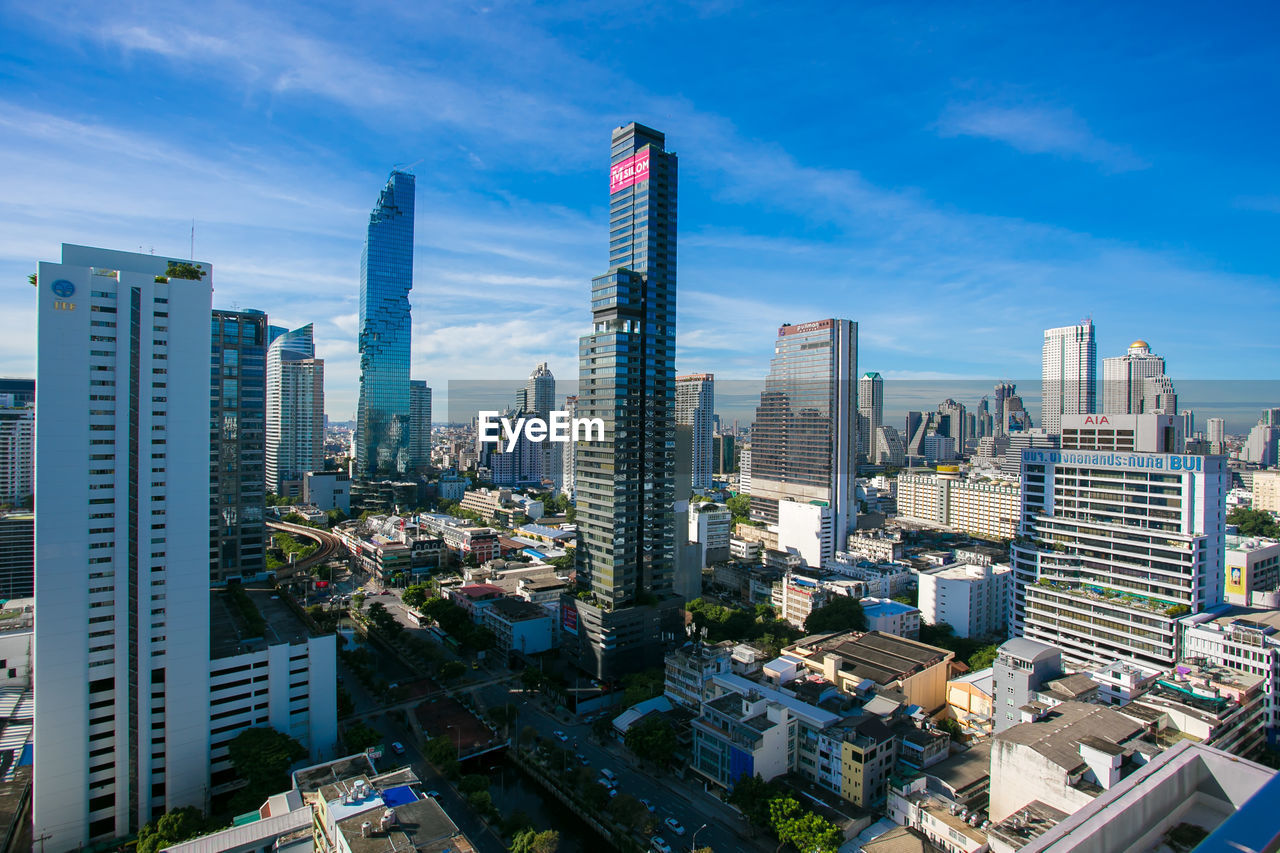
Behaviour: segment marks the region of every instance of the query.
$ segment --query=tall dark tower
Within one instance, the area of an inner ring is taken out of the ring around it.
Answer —
[[[580,339],[580,373],[577,418],[602,418],[606,428],[603,442],[579,442],[576,449],[577,563],[578,596],[566,596],[561,605],[568,648],[582,668],[600,679],[613,679],[628,672],[661,664],[664,637],[680,633],[682,600],[673,590],[675,551],[675,356],[677,157],[664,149],[664,134],[634,123],[614,130],[611,150],[609,272],[592,280],[593,331]]]

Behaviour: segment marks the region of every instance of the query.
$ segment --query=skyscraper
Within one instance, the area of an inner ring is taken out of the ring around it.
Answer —
[[[423,380],[410,380],[410,418],[411,430],[410,453],[410,469],[416,471],[431,464],[431,455],[432,390]]]
[[[315,358],[312,323],[301,328],[278,335],[270,343],[267,354],[266,430],[266,482],[268,490],[279,495],[297,496],[301,494],[303,477],[306,473],[324,469],[324,360]]]
[[[1045,330],[1042,354],[1042,407],[1041,426],[1051,434],[1060,434],[1062,414],[1089,414],[1095,411],[1097,385],[1096,366],[1096,344],[1091,319],[1085,319],[1081,324]]]
[[[782,520],[781,503],[803,505],[806,520],[801,522],[796,507],[788,507],[788,517],[824,532],[820,550],[825,560],[843,547],[848,533],[856,526],[855,490],[857,441],[857,324],[849,320],[828,319],[795,325],[784,324],[779,330],[773,358],[752,431],[751,519],[775,526]],[[784,531],[779,528],[779,543],[782,547]]]
[[[256,578],[265,574],[265,466],[264,451],[265,423],[267,315],[257,311],[212,311],[212,346],[210,404],[210,579],[215,586],[234,580]]]
[[[1225,427],[1225,419],[1216,417],[1206,419],[1207,438],[1211,447],[1211,453],[1216,454],[1220,454],[1224,453],[1225,441],[1226,436]]]
[[[555,407],[556,395],[555,378],[546,362],[538,364],[527,380],[522,411],[533,416],[546,420]],[[545,441],[534,446],[537,466],[537,477],[554,481],[561,481],[562,450],[554,443]]]
[[[0,392],[0,505],[22,506],[33,496],[34,480],[35,409],[31,403],[19,403],[14,394]]]
[[[883,405],[884,383],[879,372],[867,372],[859,379],[858,396],[859,421],[858,452],[871,463],[879,464],[876,451],[876,438],[879,428],[884,425],[883,418]]]
[[[689,427],[691,469],[690,476],[693,489],[711,489],[714,463],[712,449],[712,422],[714,415],[714,374],[691,374],[676,377],[676,425]],[[687,499],[689,495],[677,495],[677,499]]]
[[[579,418],[601,418],[605,425],[604,441],[580,441],[576,449],[577,582],[583,598],[567,595],[562,600],[562,621],[568,651],[582,668],[600,678],[613,679],[630,671],[661,664],[663,636],[681,632],[681,600],[673,591],[675,551],[675,348],[677,157],[666,150],[664,134],[634,123],[613,130],[611,150],[609,272],[592,280],[592,333],[580,338],[580,379],[577,406]]]
[[[1144,379],[1165,375],[1165,359],[1152,354],[1146,341],[1137,340],[1130,344],[1126,355],[1103,359],[1103,414],[1138,414],[1143,412]]]
[[[941,419],[940,430],[942,434],[955,440],[957,452],[963,453],[967,442],[972,437],[968,431],[967,415],[965,406],[951,399],[947,399],[938,406],[938,413]]]
[[[207,807],[209,776],[209,555],[203,544],[209,540],[211,271],[207,264],[63,244],[61,263],[40,262],[37,318],[38,378],[36,541],[35,733],[34,832],[49,850],[74,850],[92,840],[124,837],[167,810],[183,806]]]
[[[561,466],[560,471],[561,481],[558,488],[571,500],[575,499],[576,493],[576,486],[575,482],[576,472],[577,442],[571,441],[561,443]],[[577,417],[577,396],[572,395],[565,398],[565,410],[571,422],[573,418]]]
[[[360,357],[360,390],[355,437],[356,461],[354,475],[361,481],[404,473],[409,468],[411,435],[410,394],[411,317],[408,297],[412,284],[415,195],[415,177],[409,173],[393,171],[370,215],[367,237],[361,258],[359,351]]]

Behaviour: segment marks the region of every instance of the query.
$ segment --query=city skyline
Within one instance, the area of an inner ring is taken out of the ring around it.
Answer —
[[[532,11],[503,16],[442,12],[438,36],[415,35],[400,68],[379,57],[366,19],[339,34],[329,19],[266,6],[238,18],[221,9],[175,18],[163,7],[111,15],[86,7],[69,30],[34,12],[5,11],[14,82],[0,90],[8,118],[0,217],[12,227],[0,250],[0,275],[16,283],[64,239],[186,257],[191,243],[222,270],[217,308],[258,307],[292,328],[314,321],[327,372],[329,416],[338,421],[354,416],[357,379],[355,300],[360,230],[371,189],[396,163],[419,174],[425,218],[417,236],[413,374],[439,390],[451,379],[521,375],[542,360],[559,376],[574,375],[576,338],[589,321],[582,299],[597,263],[593,239],[608,213],[592,192],[605,163],[588,141],[633,114],[680,138],[685,161],[687,219],[677,370],[734,378],[765,375],[771,329],[789,318],[847,313],[861,323],[862,364],[894,379],[1034,374],[1040,332],[1090,314],[1098,326],[1098,353],[1120,353],[1134,338],[1156,340],[1176,379],[1263,378],[1275,349],[1262,332],[1279,307],[1265,244],[1277,205],[1261,131],[1219,106],[1237,74],[1208,31],[1168,33],[1213,72],[1187,94],[1171,57],[1155,57],[1163,75],[1101,48],[1089,80],[1012,71],[1022,49],[1007,43],[975,60],[969,40],[1052,22],[1061,34],[1040,48],[1062,55],[1076,26],[1049,9],[1006,23],[967,14],[968,34],[911,16],[893,23],[923,38],[939,58],[914,72],[911,46],[875,37],[890,25],[873,11],[840,11],[829,30],[862,34],[867,56],[902,100],[824,82],[784,107],[725,93],[699,59],[687,59],[641,80],[628,78],[564,22]],[[33,375],[32,299],[15,283],[0,325],[0,375]],[[500,65],[443,80],[422,59],[433,38],[455,38],[458,54],[484,53]],[[746,23],[712,12],[678,26],[673,46],[715,28],[749,37],[760,22],[784,30],[800,25],[765,12]],[[403,116],[403,128],[373,124],[378,109],[402,105],[416,86],[440,94],[451,109]],[[196,140],[170,132],[193,98],[207,104],[217,138]],[[1139,127],[1122,95],[1098,92],[1104,73],[1138,88],[1151,101]],[[468,363],[456,341],[481,332],[513,342],[481,363]],[[35,81],[22,64],[64,40],[75,46],[55,73]],[[878,127],[833,150],[805,138],[818,121],[837,135],[847,122]],[[157,68],[176,72],[143,112],[127,96]],[[265,61],[241,26],[276,34],[290,45]],[[552,57],[545,77],[504,74],[502,63]],[[1236,44],[1231,61],[1260,66],[1274,48]],[[1227,294],[1219,310],[1184,312],[1203,289]],[[1147,24],[1137,13],[1114,11],[1110,23],[1121,37]],[[1192,117],[1224,127],[1213,139],[1181,129]],[[531,104],[495,120],[502,95]],[[609,98],[558,77],[596,79]],[[759,69],[764,87],[783,85],[782,71]],[[333,140],[328,121],[342,121],[349,141]],[[508,60],[486,46],[524,44]],[[943,67],[963,52],[962,81]],[[826,108],[852,95],[850,117]],[[957,329],[967,333],[964,349],[948,344]],[[1215,346],[1235,326],[1231,351]],[[738,321],[729,335],[720,326],[731,312]]]

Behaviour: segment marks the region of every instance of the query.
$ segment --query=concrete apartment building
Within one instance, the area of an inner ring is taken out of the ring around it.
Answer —
[[[909,471],[900,473],[897,479],[897,516],[900,520],[947,528],[989,540],[1009,540],[1015,536],[1020,510],[1020,488],[1016,482],[991,479],[975,475],[963,475],[957,465],[939,465],[936,471]]]
[[[1280,606],[1280,541],[1258,537],[1247,537],[1228,534],[1225,538],[1225,558],[1224,597],[1227,603],[1245,606],[1254,605],[1274,607]]]
[[[918,571],[919,607],[921,617],[930,624],[949,623],[955,630],[958,637],[1005,636],[1012,597],[1012,571],[1010,567],[959,563]]]

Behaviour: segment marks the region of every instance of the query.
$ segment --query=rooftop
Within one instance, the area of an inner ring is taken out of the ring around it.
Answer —
[[[297,770],[292,775],[293,787],[305,793],[320,791],[326,785],[332,785],[343,779],[364,775],[371,776],[376,775],[376,769],[370,759],[363,752]]]
[[[272,587],[258,586],[241,586],[249,602],[265,622],[265,634],[251,634],[251,626],[240,609],[230,590],[214,589],[210,591],[210,655],[216,659],[262,650],[269,646],[284,643],[304,643],[313,633],[283,598],[287,593]]]
[[[1097,691],[1099,686],[1097,682],[1084,673],[1075,673],[1046,682],[1044,691],[1060,698],[1067,699],[1075,699]]]
[[[1144,726],[1110,708],[1073,701],[1068,701],[1052,708],[1038,721],[1021,723],[995,735],[995,739],[1027,746],[1069,773],[1086,764],[1077,749],[1081,739],[1087,736],[1093,736],[1114,744],[1123,744],[1145,732]]]
[[[880,632],[874,631],[863,634],[849,632],[820,637],[810,650],[811,655],[821,651],[835,654],[843,660],[843,669],[861,678],[868,678],[881,685],[886,685],[944,661],[954,653],[916,641]],[[789,648],[802,648],[810,637]]]
[[[434,799],[410,792],[414,799],[393,806],[388,802],[387,807],[368,814],[359,814],[338,821],[337,825],[352,853],[389,853],[393,851],[443,851],[447,849],[459,851],[471,848],[461,837],[457,827]],[[388,810],[394,814],[394,821],[385,832],[380,829],[381,816]],[[367,837],[362,833],[365,822],[370,824]]]
[[[990,739],[986,739],[966,751],[955,754],[945,760],[922,771],[925,774],[936,778],[953,791],[961,792],[988,779],[990,774],[990,763],[991,743]]]
[[[1068,818],[1068,814],[1037,799],[1022,807],[999,823],[989,827],[989,836],[998,836],[1014,849],[1019,849],[1050,831],[1062,821]]]
[[[1060,650],[1053,646],[1023,637],[1018,637],[1005,641],[999,648],[1000,652],[1019,659],[1034,661],[1050,658],[1061,654]]]
[[[543,618],[551,618],[548,610],[539,604],[517,598],[502,598],[495,601],[488,609],[490,613],[499,616],[507,622],[520,622]]]

